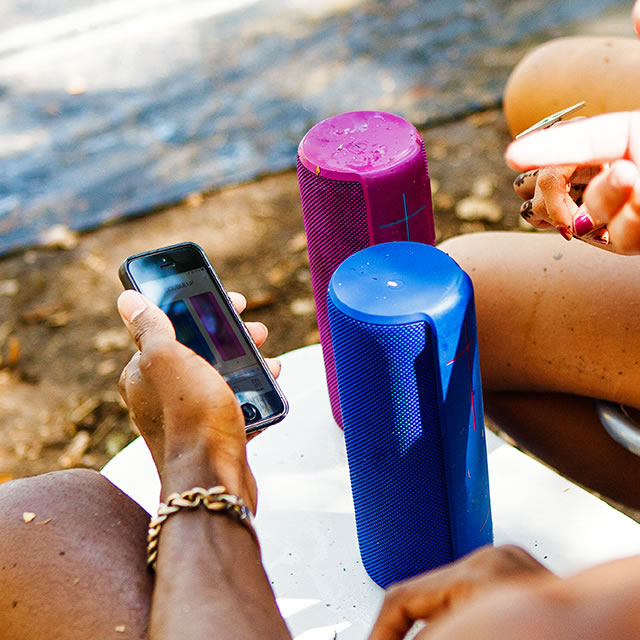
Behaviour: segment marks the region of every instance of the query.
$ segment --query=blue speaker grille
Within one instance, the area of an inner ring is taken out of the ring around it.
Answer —
[[[363,564],[374,581],[384,587],[392,583],[445,564],[454,558],[439,412],[439,403],[432,331],[428,324],[420,322],[392,326],[368,324],[347,317],[335,307],[330,300],[328,305],[356,518],[357,532]]]

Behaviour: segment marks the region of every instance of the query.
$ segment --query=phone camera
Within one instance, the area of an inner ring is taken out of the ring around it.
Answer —
[[[260,411],[253,405],[249,403],[245,403],[241,405],[241,409],[246,423],[248,424],[252,423],[261,418]]]

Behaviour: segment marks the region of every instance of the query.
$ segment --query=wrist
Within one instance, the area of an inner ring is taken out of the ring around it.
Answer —
[[[180,493],[195,487],[209,488],[216,485],[222,485],[226,487],[227,491],[242,498],[255,513],[255,483],[248,466],[244,452],[236,455],[226,454],[219,451],[212,453],[206,442],[201,441],[188,446],[182,446],[179,450],[168,447],[165,453],[164,464],[161,473],[162,494],[161,499],[165,499],[172,493]]]

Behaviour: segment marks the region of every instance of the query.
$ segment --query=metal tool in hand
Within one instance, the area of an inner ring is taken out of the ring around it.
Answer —
[[[518,139],[533,132],[550,127],[569,115],[571,115],[586,105],[584,100],[569,107],[548,116],[542,119],[530,127],[515,136],[515,139]]]

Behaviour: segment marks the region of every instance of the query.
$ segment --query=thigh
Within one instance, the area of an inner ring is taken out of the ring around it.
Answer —
[[[640,256],[618,256],[574,240],[567,242],[557,234],[504,232],[471,234],[446,241],[439,247],[452,256],[472,278],[475,292],[481,368],[484,389],[488,391],[517,391],[562,393],[606,399],[640,408]]]
[[[585,101],[586,105],[577,115],[590,116],[607,112],[636,110],[640,102],[640,85],[637,81],[640,67],[640,41],[634,38],[590,37],[570,37],[552,40],[532,49],[516,66],[506,84],[503,103],[505,116],[511,133],[515,135],[542,118],[581,101]]]
[[[71,470],[17,480],[0,485],[0,640],[16,640],[50,638],[66,640],[145,638],[150,607],[152,580],[145,566],[146,531],[149,517],[140,507],[102,476],[89,470]]]
[[[517,445],[558,470],[561,474],[619,504],[635,510],[640,510],[640,457],[631,453],[614,441],[599,421],[592,399],[562,394],[507,392],[489,392],[484,395],[485,413],[489,423],[513,438]]]

